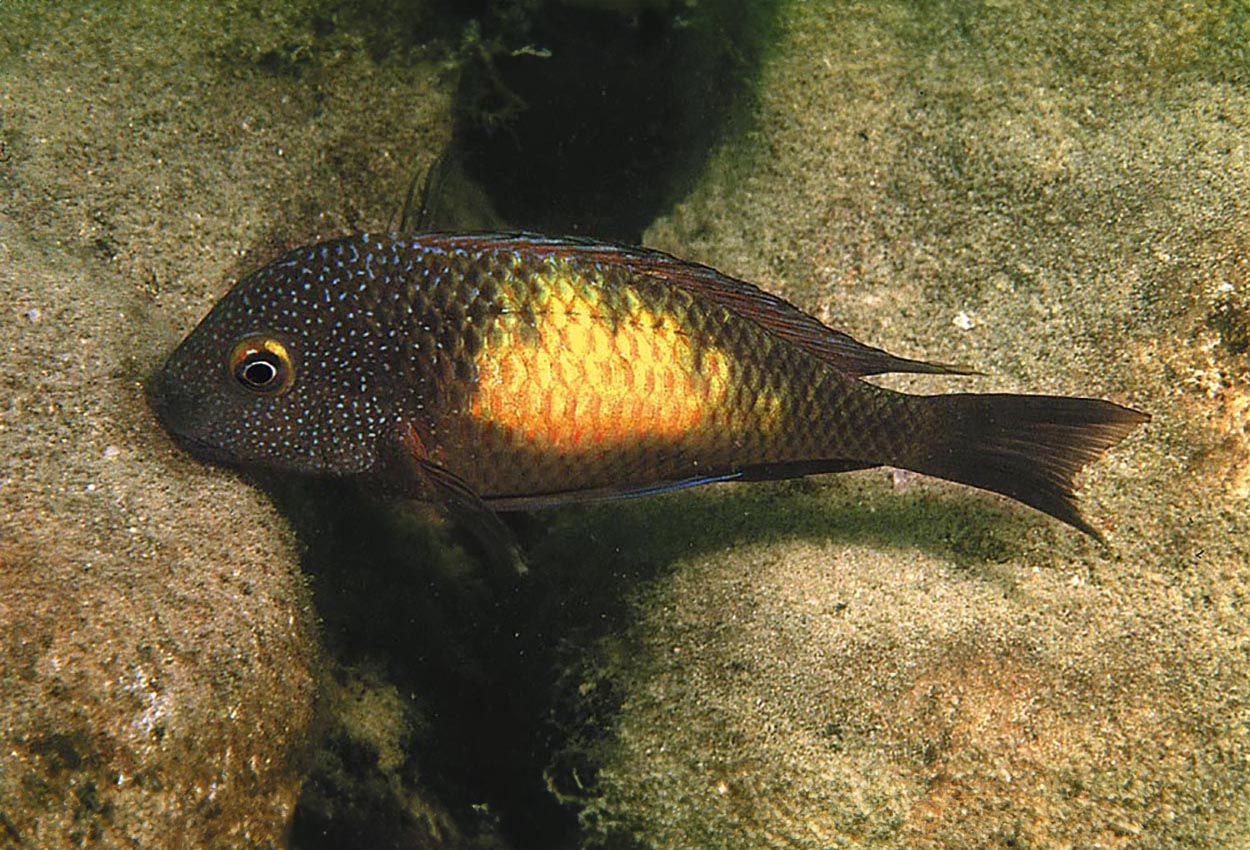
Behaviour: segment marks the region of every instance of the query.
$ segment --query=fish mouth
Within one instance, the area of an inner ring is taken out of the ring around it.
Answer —
[[[188,453],[200,460],[216,465],[227,467],[239,467],[238,459],[220,447],[190,433],[167,427],[166,429],[177,444]]]
[[[144,383],[144,394],[148,405],[164,429],[171,434],[176,434],[177,410],[170,389],[170,383],[166,371],[162,370],[150,376]]]
[[[145,384],[144,389],[147,402],[162,427],[180,447],[201,460],[222,465],[232,465],[232,458],[220,447],[205,439],[200,428],[194,427],[195,411],[202,409],[178,389],[177,382],[172,379],[167,370],[163,369],[151,377]]]

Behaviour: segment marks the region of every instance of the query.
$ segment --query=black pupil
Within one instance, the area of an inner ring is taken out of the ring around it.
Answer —
[[[272,355],[266,352],[254,355],[244,363],[238,373],[242,382],[251,387],[260,389],[267,388],[277,380],[279,373],[279,367]]]

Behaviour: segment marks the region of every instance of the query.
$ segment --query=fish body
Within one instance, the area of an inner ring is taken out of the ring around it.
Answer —
[[[353,477],[385,495],[438,501],[472,514],[573,500],[638,494],[716,480],[777,478],[885,465],[936,475],[1009,495],[1091,533],[1072,500],[1072,479],[1082,467],[1148,417],[1107,401],[1049,396],[963,394],[922,396],[893,392],[862,380],[889,371],[957,372],[948,367],[899,358],[835,331],[777,297],[711,269],[648,250],[526,234],[431,234],[379,236],[365,234],[294,250],[239,282],[172,354],[150,387],[153,404],[165,426],[188,446],[222,462]]]

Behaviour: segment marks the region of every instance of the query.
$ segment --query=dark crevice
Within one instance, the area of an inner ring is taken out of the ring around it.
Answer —
[[[588,573],[580,586],[555,586],[550,578],[561,570],[539,562],[524,580],[492,573],[457,528],[373,503],[348,485],[264,481],[303,544],[302,567],[311,582],[334,690],[358,690],[363,699],[393,690],[405,699],[402,716],[377,717],[407,754],[403,765],[383,767],[375,743],[359,734],[359,724],[336,715],[333,699],[323,707],[325,731],[316,746],[293,824],[292,846],[301,850],[364,846],[394,850],[488,848],[504,850],[555,850],[578,847],[577,813],[550,793],[545,774],[565,742],[550,722],[570,673],[571,659],[618,619],[588,614],[577,600],[593,596],[588,586],[605,584]],[[543,534],[538,520],[523,515],[509,518],[526,549],[535,549]]]
[[[695,5],[682,2],[545,4],[529,18],[523,34],[503,43],[483,34],[482,49],[469,59],[459,88],[455,145],[469,177],[485,188],[502,218],[515,226],[552,233],[571,233],[636,243],[647,226],[688,190],[716,144],[749,108],[751,93],[772,18],[773,4],[710,0]]]

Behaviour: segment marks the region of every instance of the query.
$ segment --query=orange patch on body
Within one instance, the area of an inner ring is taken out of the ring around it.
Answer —
[[[477,359],[478,388],[471,405],[472,415],[546,448],[569,449],[616,446],[647,438],[675,439],[706,422],[728,396],[730,367],[725,353],[706,347],[698,354],[677,321],[636,304],[616,325],[601,316],[596,297],[575,295],[562,286],[557,306],[540,314],[535,328],[523,331],[519,316],[505,312]]]

